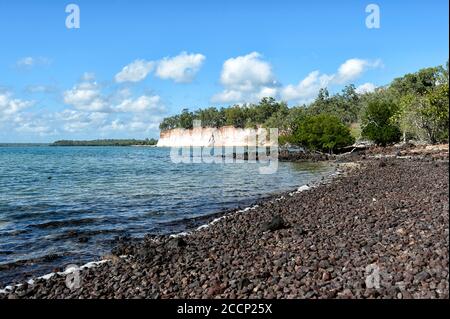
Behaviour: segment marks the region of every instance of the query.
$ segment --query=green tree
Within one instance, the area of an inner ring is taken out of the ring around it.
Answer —
[[[404,141],[407,138],[417,138],[434,143],[448,139],[448,61],[446,67],[441,66],[430,68],[422,69],[415,73],[408,74],[393,81],[389,89],[399,105],[399,112],[394,116],[402,131]]]
[[[398,107],[393,101],[373,99],[368,104],[362,122],[362,136],[365,137],[379,145],[385,146],[390,143],[398,142],[401,135],[398,124],[394,120],[395,116],[398,111]]]
[[[180,113],[179,123],[180,127],[186,129],[191,129],[193,128],[193,124],[194,114],[187,109],[183,109],[181,115]]]
[[[435,143],[448,140],[449,120],[449,87],[447,83],[439,86],[428,94],[424,100],[422,106],[418,110],[419,126],[425,131],[427,140],[433,143]]]
[[[281,131],[285,131],[289,128],[287,118],[290,112],[290,110],[285,103],[282,103],[276,112],[272,113],[270,117],[266,119],[263,126],[267,128],[277,128]]]
[[[257,123],[261,124],[263,123],[274,114],[280,110],[280,108],[285,108],[286,110],[287,106],[285,102],[277,102],[274,98],[270,97],[264,97],[259,103],[259,104],[253,106],[255,109],[255,117],[254,121]]]
[[[202,125],[202,127],[220,127],[224,125],[225,125],[225,115],[223,111],[218,109],[214,107],[204,109],[200,109],[194,112],[194,116],[196,120],[197,119],[201,121]]]
[[[418,72],[407,74],[402,77],[394,79],[390,86],[391,89],[395,91],[398,95],[403,96],[409,93],[422,96],[426,94],[432,90],[436,85],[441,77],[442,71],[442,67],[433,67],[429,68],[425,68],[418,71]]]
[[[236,105],[225,109],[225,120],[226,125],[229,125],[240,128],[244,128],[246,124],[246,117],[244,117],[244,113],[242,108],[240,106]]]
[[[294,133],[290,141],[314,150],[327,151],[331,153],[335,150],[352,144],[354,143],[354,138],[351,136],[349,128],[342,123],[337,116],[325,114],[321,114],[307,117],[299,123],[297,130]]]
[[[355,86],[352,84],[347,86],[342,90],[341,94],[337,94],[330,96],[327,89],[320,89],[319,93],[316,99],[308,108],[310,113],[314,115],[325,113],[337,116],[345,124],[349,125],[357,121],[361,109],[360,96],[356,92]]]

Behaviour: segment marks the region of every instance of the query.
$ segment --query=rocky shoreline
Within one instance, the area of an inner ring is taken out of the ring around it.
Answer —
[[[70,289],[66,286],[66,274],[56,274],[48,278],[37,279],[31,284],[26,283],[0,294],[0,299],[31,298],[449,298],[449,254],[448,145],[440,148],[419,147],[372,149],[337,157],[336,161],[345,174],[332,181],[308,190],[284,194],[282,198],[265,201],[243,211],[229,213],[204,227],[185,236],[148,236],[142,240],[123,238],[106,261],[92,268],[87,267],[80,272],[80,288]]]

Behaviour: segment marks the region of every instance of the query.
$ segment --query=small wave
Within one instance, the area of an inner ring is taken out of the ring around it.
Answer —
[[[78,239],[78,241],[87,239],[100,235],[121,234],[124,232],[123,230],[111,229],[86,230],[82,231],[83,230],[74,229],[70,229],[62,233],[57,234],[52,237],[52,239],[56,240],[73,239]]]
[[[66,254],[50,254],[31,259],[19,260],[10,263],[0,264],[0,271],[9,270],[27,265],[32,265],[40,263],[51,263],[59,259],[63,258]]]
[[[21,230],[15,230],[7,232],[1,232],[0,234],[0,238],[3,237],[8,237],[6,238],[13,237],[24,234],[28,233],[32,230],[19,229]]]
[[[92,224],[97,222],[101,220],[100,219],[94,218],[86,218],[82,219],[78,219],[64,220],[52,221],[44,223],[38,224],[29,225],[28,227],[32,228],[45,229],[54,228],[58,228],[70,226],[79,226],[88,224]]]

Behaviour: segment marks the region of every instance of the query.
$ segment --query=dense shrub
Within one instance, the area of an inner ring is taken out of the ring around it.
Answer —
[[[398,124],[393,120],[398,110],[397,105],[393,102],[386,100],[380,100],[374,99],[368,103],[362,122],[362,136],[374,142],[379,145],[385,146],[388,144],[398,142],[400,139],[401,133]]]
[[[301,120],[291,140],[295,143],[306,147],[313,150],[327,151],[331,153],[336,149],[350,145],[355,141],[350,132],[350,129],[341,122],[338,117],[326,114],[319,114],[321,115],[309,116]]]

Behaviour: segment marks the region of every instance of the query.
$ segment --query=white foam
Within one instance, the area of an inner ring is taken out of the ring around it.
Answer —
[[[54,277],[56,273],[50,273],[45,275],[44,275],[40,277],[38,277],[38,279],[42,279],[47,280],[53,277],[53,275]]]
[[[299,187],[297,191],[297,192],[301,192],[309,190],[311,188],[307,185],[303,185]]]
[[[91,268],[96,267],[102,264],[111,261],[108,259],[103,259],[105,260],[96,261],[92,261],[85,264],[79,267],[73,266],[68,268],[64,271],[60,272],[55,272],[46,274],[36,278],[39,279],[48,280],[55,276],[56,275],[67,275],[75,272],[75,271],[87,269]],[[12,290],[13,286],[9,285],[4,288],[5,289],[0,289],[0,293],[5,294]],[[28,285],[33,285],[35,282],[34,278],[27,281]],[[24,284],[18,284],[14,287],[19,287],[23,285]],[[119,257],[121,258],[125,258],[128,256],[124,255],[123,255]]]
[[[5,294],[9,292],[7,291],[9,291],[14,287],[10,286],[6,286],[4,289],[0,289],[0,293]]]
[[[247,207],[243,209],[235,211],[234,213],[227,215],[222,216],[214,219],[210,222],[206,224],[202,225],[198,227],[194,230],[189,232],[182,232],[175,234],[171,234],[170,237],[173,238],[188,236],[194,233],[194,232],[209,228],[212,225],[222,220],[231,217],[229,216],[235,214],[240,213],[244,213],[255,209],[259,207],[259,205],[255,205],[253,206]]]
[[[289,196],[295,196],[293,195],[298,194],[304,191],[306,191],[312,188],[308,185],[303,185],[299,187],[296,191],[289,193]]]
[[[181,237],[189,235],[189,233],[187,232],[182,232],[175,234],[171,234],[170,237],[173,238]]]

